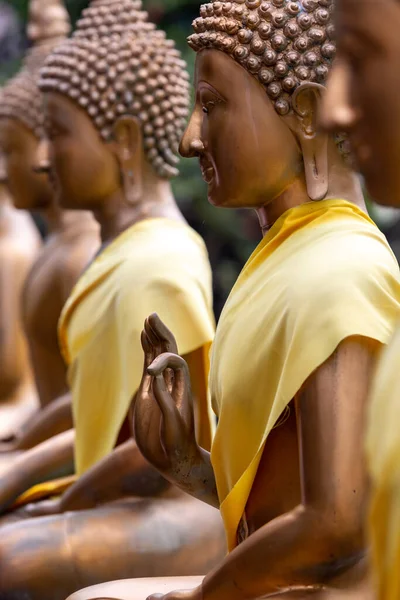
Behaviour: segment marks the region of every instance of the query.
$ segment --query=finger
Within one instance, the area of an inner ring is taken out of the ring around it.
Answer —
[[[187,363],[184,360],[182,367],[174,371],[174,383],[172,396],[175,404],[176,405],[187,428],[191,431],[194,427],[194,419],[193,400],[191,390],[191,384],[189,371]]]
[[[173,334],[160,318],[157,313],[153,313],[148,319],[150,325],[153,331],[164,344],[165,346],[165,351],[173,353],[178,354],[178,349],[176,340]]]
[[[146,600],[160,600],[164,598],[164,594],[160,593],[155,593],[148,596]]]
[[[141,334],[141,343],[144,353],[144,363],[142,377],[139,387],[139,394],[148,393],[150,389],[151,383],[151,377],[148,371],[148,367],[152,364],[154,358],[154,354],[151,346],[148,339],[146,332],[143,330]],[[132,399],[133,404],[136,402],[138,394],[135,394]]]
[[[182,370],[188,372],[187,362],[180,356],[176,354],[172,353],[163,353],[155,358],[151,365],[147,369],[149,374],[152,376],[156,376],[162,374],[166,369],[170,368],[175,372],[181,369]]]
[[[163,419],[163,444],[166,452],[181,438],[181,419],[180,414],[171,395],[168,391],[163,374],[159,374],[153,378],[153,392],[158,405],[162,413]]]
[[[151,326],[149,318],[147,318],[145,322],[145,330],[148,337],[150,343],[153,347],[154,351],[156,355],[161,353],[162,352],[161,345],[161,341],[158,337],[156,333]]]
[[[151,363],[154,359],[156,355],[155,355],[153,346],[152,345],[145,330],[143,330],[141,334],[141,342],[142,348],[144,352],[145,358],[145,367],[147,368]]]

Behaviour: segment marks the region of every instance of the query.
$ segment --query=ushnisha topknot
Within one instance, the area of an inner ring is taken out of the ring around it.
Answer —
[[[42,95],[37,85],[40,70],[47,56],[54,48],[70,32],[70,20],[62,0],[31,0],[29,8],[29,17],[27,29],[29,39],[33,43],[33,47],[27,52],[22,68],[19,73],[4,86],[0,93],[0,118],[16,119],[26,126],[40,140],[44,135],[44,115],[42,103]]]
[[[173,41],[166,39],[165,33],[156,29],[155,25],[149,22],[140,0],[92,0],[90,6],[83,12],[72,37],[52,52],[42,70],[39,85],[43,92],[58,92],[70,98],[85,110],[105,141],[111,140],[113,125],[120,116],[128,115],[136,117],[142,125],[145,152],[148,160],[160,177],[169,178],[178,174],[176,166],[178,162],[177,153],[179,141],[185,127],[189,104],[189,78],[185,64]]]
[[[325,84],[335,53],[333,14],[333,0],[234,0],[227,2],[215,0],[200,7],[200,17],[194,20],[193,25],[195,33],[188,38],[188,43],[195,51],[210,48],[225,52],[231,56],[250,73],[255,76],[264,87],[278,114],[285,115],[291,111],[291,97],[296,88],[303,82],[313,82]]]

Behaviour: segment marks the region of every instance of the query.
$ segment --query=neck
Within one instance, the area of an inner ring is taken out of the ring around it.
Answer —
[[[329,174],[328,175],[328,189],[324,199],[344,199],[355,204],[366,212],[366,208],[358,176],[345,165],[336,148],[333,142],[329,148],[328,153]],[[290,209],[312,201],[308,194],[306,182],[304,174],[298,178],[286,189],[272,201],[256,210],[263,236],[264,236],[271,227],[280,216]]]
[[[183,217],[178,208],[172,193],[171,187],[168,181],[157,178],[152,178],[152,180],[144,182],[142,193],[141,197],[135,205],[128,204],[121,189],[114,195],[107,200],[94,214],[96,219],[100,225],[102,245],[108,244],[121,234],[124,231],[138,222],[150,218],[168,218],[174,220],[184,221]]]
[[[49,235],[62,233],[71,228],[76,229],[77,227],[81,228],[86,225],[89,226],[93,224],[93,217],[91,213],[87,211],[64,210],[55,203],[54,202],[45,209],[40,212],[47,225],[48,233]]]
[[[292,182],[282,193],[269,203],[256,209],[263,237],[279,217],[288,210],[295,207],[311,201],[308,195],[304,177],[299,177]]]

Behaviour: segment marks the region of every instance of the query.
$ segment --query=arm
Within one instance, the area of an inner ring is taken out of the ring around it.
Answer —
[[[60,506],[60,511],[75,510],[93,508],[100,504],[113,501],[130,496],[146,497],[160,494],[168,485],[161,475],[148,464],[139,451],[133,439],[119,446],[109,455],[89,470],[72,486],[62,495]]]
[[[0,304],[2,308],[0,312],[0,395],[4,397],[11,396],[24,376],[27,368],[27,350],[22,327],[21,300],[22,289],[33,258],[25,252],[10,248],[10,254],[2,266],[0,274]]]
[[[71,430],[50,439],[16,457],[8,469],[0,475],[0,513],[4,512],[23,493],[36,484],[61,476],[73,473],[73,461],[74,431]]]
[[[376,345],[365,339],[352,338],[343,342],[334,354],[310,377],[296,398],[296,409],[301,462],[300,468],[303,503],[292,511],[268,523],[248,538],[227,557],[202,583],[203,599],[233,600],[259,596],[277,592],[283,587],[300,587],[318,583],[323,584],[342,569],[355,564],[362,554],[365,546],[363,535],[365,497],[367,489],[363,452],[364,418],[371,374],[374,365]]]
[[[187,493],[215,507],[219,507],[219,503],[214,474],[210,459],[210,454],[197,444],[195,433],[194,414],[188,366],[184,359],[177,355],[177,347],[173,336],[156,315],[152,315],[145,323],[145,329],[142,334],[142,344],[145,356],[143,376],[134,404],[133,423],[135,438],[140,450],[145,457],[164,477]],[[171,370],[175,373],[172,381],[170,376]]]
[[[50,403],[40,411],[26,424],[15,441],[9,444],[0,445],[0,451],[21,450],[27,450],[61,433],[73,428],[72,409],[72,401],[69,393]]]

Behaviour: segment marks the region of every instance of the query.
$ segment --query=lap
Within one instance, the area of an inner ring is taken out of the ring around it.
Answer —
[[[104,506],[95,509],[27,520],[1,527],[0,534],[0,583],[0,598],[8,599],[5,590],[27,592],[32,600],[63,600],[74,591],[87,586],[111,580],[136,577],[204,574],[222,558],[225,552],[224,534],[218,510],[186,496],[176,499],[134,499]]]

